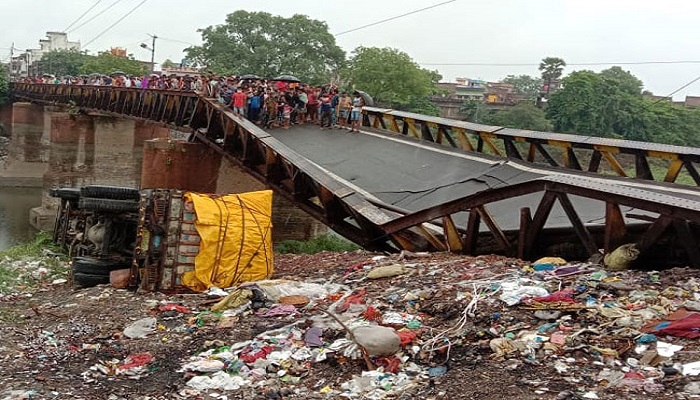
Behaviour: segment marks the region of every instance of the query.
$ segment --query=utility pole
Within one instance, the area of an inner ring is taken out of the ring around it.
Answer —
[[[153,35],[149,34],[147,35],[152,38],[152,43],[151,47],[150,47],[144,43],[140,43],[140,47],[151,51],[151,73],[154,73],[155,67],[155,50],[156,40],[158,36],[154,34]]]
[[[14,46],[14,42],[12,42],[10,49],[10,59],[8,65],[8,76],[12,81],[13,69],[13,56]]]

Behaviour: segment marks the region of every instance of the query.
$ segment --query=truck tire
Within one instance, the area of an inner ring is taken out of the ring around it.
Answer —
[[[52,188],[49,192],[49,196],[69,200],[75,200],[80,198],[81,193],[81,189],[77,188]]]
[[[137,212],[139,209],[139,202],[132,200],[123,200],[100,198],[81,197],[79,200],[78,207],[85,210],[105,211],[122,212]]]
[[[98,185],[84,186],[80,190],[80,194],[85,197],[96,198],[119,200],[139,200],[140,196],[139,190],[126,187],[104,186]]]
[[[122,269],[127,269],[131,267],[130,262],[98,259],[93,257],[74,257],[73,262],[73,269],[74,273],[97,275],[109,277],[111,271]]]
[[[90,287],[95,286],[101,284],[106,284],[110,283],[110,279],[108,275],[97,275],[82,273],[74,273],[73,276],[74,285],[82,287]]]

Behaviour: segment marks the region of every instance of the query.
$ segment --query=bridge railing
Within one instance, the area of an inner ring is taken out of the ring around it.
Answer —
[[[603,173],[649,180],[680,183],[700,186],[700,174],[695,164],[700,162],[700,148],[615,139],[513,129],[486,125],[375,107],[364,107],[363,125],[461,149],[470,152],[488,153],[530,162],[541,162],[553,166],[598,173]]]

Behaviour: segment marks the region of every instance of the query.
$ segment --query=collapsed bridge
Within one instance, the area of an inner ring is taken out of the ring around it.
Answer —
[[[700,189],[674,183],[683,171],[698,185],[700,181],[695,165],[700,161],[700,149],[608,139],[507,129],[371,107],[364,108],[364,130],[359,135],[336,130],[319,130],[317,126],[301,125],[288,130],[267,132],[231,112],[216,101],[193,92],[95,86],[14,83],[12,87],[13,100],[65,106],[80,110],[148,121],[191,133],[191,139],[208,145],[342,235],[367,248],[381,250],[399,249],[504,254],[529,259],[540,255],[565,252],[585,257],[601,248],[609,252],[623,243],[635,242],[647,259],[700,266],[699,232],[700,217]],[[660,159],[668,167],[657,182],[651,165]],[[634,168],[624,168],[628,159]]]

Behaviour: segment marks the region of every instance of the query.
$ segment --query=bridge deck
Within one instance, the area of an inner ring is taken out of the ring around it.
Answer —
[[[700,202],[700,192],[697,188],[666,185],[653,182],[628,180],[536,166],[529,164],[481,154],[469,154],[442,146],[370,131],[355,134],[342,130],[321,130],[316,125],[300,125],[286,130],[276,129],[269,132],[277,139],[304,157],[340,179],[375,202],[387,204],[410,213],[434,207],[479,193],[554,176],[584,176],[589,182],[614,184],[624,189],[638,188],[650,193],[688,200],[692,203]],[[532,193],[492,203],[489,208],[502,230],[517,231],[520,226],[520,208],[540,204],[543,193]],[[582,221],[588,226],[605,224],[605,214],[606,206],[604,201],[576,196],[572,196],[572,201]],[[563,228],[572,226],[561,205],[555,204],[544,228]],[[623,205],[622,213],[651,214],[646,211]],[[481,230],[489,230],[483,225]]]

